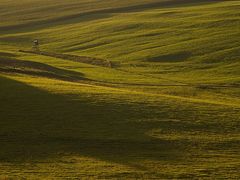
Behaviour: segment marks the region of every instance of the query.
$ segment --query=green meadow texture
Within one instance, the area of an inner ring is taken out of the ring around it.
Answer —
[[[238,0],[82,0],[0,0],[0,179],[151,179],[240,179],[240,4]],[[38,49],[32,49],[33,39],[38,39],[40,44]]]

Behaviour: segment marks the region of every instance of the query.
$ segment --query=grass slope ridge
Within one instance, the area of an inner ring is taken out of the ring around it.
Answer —
[[[222,1],[224,2],[207,3],[191,5],[185,4],[178,6],[173,4],[169,7],[157,6],[144,11],[121,13],[103,12],[99,14],[88,17],[84,16],[71,20],[63,21],[63,24],[42,24],[41,27],[27,26],[19,32],[9,31],[5,32],[0,38],[2,44],[10,44],[16,48],[21,47],[29,48],[31,39],[39,38],[41,42],[41,46],[42,50],[76,55],[96,57],[102,59],[107,59],[111,61],[120,62],[122,65],[131,70],[150,74],[158,78],[163,76],[175,78],[178,76],[181,81],[192,81],[194,78],[188,78],[194,74],[196,75],[194,81],[207,83],[210,79],[216,82],[222,79],[231,83],[239,83],[239,40],[239,32],[238,27],[240,23],[238,9],[239,5],[239,1]],[[65,32],[60,37],[57,32]],[[216,77],[215,81],[211,77]]]
[[[88,64],[100,66],[107,67],[111,68],[112,66],[112,62],[107,60],[94,58],[93,57],[79,56],[75,55],[63,54],[47,52],[39,51],[19,50],[19,52],[28,53],[37,54],[52,57],[59,58],[67,60],[79,62]]]
[[[52,14],[51,18],[47,20],[41,18],[41,14],[34,15],[38,18],[38,21],[34,20],[34,19],[27,24],[23,24],[1,27],[0,30],[7,30],[15,28],[23,28],[26,26],[32,26],[42,24],[57,23],[61,23],[66,22],[70,20],[78,18],[82,16],[86,16],[102,14],[111,13],[122,13],[135,12],[158,7],[162,7],[176,5],[196,3],[200,3],[209,2],[206,0],[197,1],[195,0],[162,0],[158,1],[154,0],[150,1],[151,2],[142,0],[137,2],[135,1],[124,1],[116,3],[116,2],[107,1],[99,3],[100,2],[94,1],[76,2],[72,1],[68,2],[67,9],[71,9],[71,11],[64,9],[66,8],[63,3],[55,2],[54,6],[49,4],[53,2],[47,2],[41,3],[40,7],[43,7],[47,5],[47,7],[43,8],[39,8],[36,2],[32,3],[28,1],[21,3],[22,8],[19,15],[23,15],[22,14],[30,16],[30,13],[42,12],[46,11],[50,14],[49,10],[54,8],[58,11],[60,15],[56,15],[56,13]],[[29,10],[24,8],[24,6],[31,7],[37,6],[36,10],[28,12]],[[16,3],[10,4],[8,2],[8,6],[14,8],[16,5]],[[220,2],[223,0],[212,0],[212,2]],[[2,16],[5,17],[8,13],[3,12]],[[23,22],[27,22],[23,16]],[[78,13],[80,9],[83,12]],[[93,7],[99,7],[96,9]],[[94,6],[91,4],[95,4]],[[71,13],[75,12],[75,14]],[[63,12],[63,14],[60,13]]]
[[[50,0],[21,1],[0,0],[0,112],[0,179],[85,179],[219,179],[239,179],[240,150],[240,84],[239,23],[239,1],[155,0],[124,0],[120,1],[110,0],[72,0],[66,1]],[[40,53],[32,52],[31,45],[34,38],[40,39]],[[107,60],[117,66],[109,68]],[[91,58],[86,61],[85,57]]]

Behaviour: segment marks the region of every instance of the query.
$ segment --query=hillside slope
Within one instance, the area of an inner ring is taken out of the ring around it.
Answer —
[[[51,0],[18,1],[8,0],[0,0],[0,150],[0,179],[134,179],[239,179],[240,149],[240,12],[240,2],[235,0],[125,0],[71,0],[67,1]],[[40,42],[40,51],[32,51],[32,41],[36,37]]]
[[[17,48],[23,47],[28,48],[31,46],[31,39],[39,38],[41,42],[41,48],[46,51],[55,52],[62,52],[95,57],[120,62],[127,69],[134,67],[133,71],[137,71],[147,73],[157,77],[162,76],[179,77],[181,81],[192,81],[187,77],[197,74],[196,82],[205,82],[213,77],[219,77],[215,81],[220,81],[232,83],[240,83],[237,77],[239,70],[239,56],[240,49],[239,38],[240,34],[239,29],[240,24],[239,11],[239,1],[219,1],[205,4],[204,0],[200,5],[193,1],[177,1],[176,5],[173,1],[168,1],[168,6],[164,6],[165,1],[157,2],[158,5],[153,6],[149,3],[140,6],[140,10],[132,11],[128,12],[130,8],[123,8],[118,12],[116,7],[126,6],[126,1],[116,4],[111,1],[105,1],[111,4],[107,6],[109,10],[103,10],[94,11],[89,5],[87,12],[94,12],[85,14],[78,14],[78,6],[74,7],[75,14],[69,16],[67,11],[62,10],[61,18],[54,19],[52,15],[47,13],[48,19],[38,15],[40,19],[43,18],[47,22],[43,23],[35,18],[33,24],[26,25],[19,27],[13,28],[6,26],[7,30],[2,30],[0,38],[2,44],[7,44]],[[130,7],[138,7],[138,4],[144,3],[144,1],[140,1],[134,6],[130,3]],[[99,10],[104,4],[101,3]],[[81,4],[77,3],[82,8]],[[24,23],[29,22],[24,20]]]

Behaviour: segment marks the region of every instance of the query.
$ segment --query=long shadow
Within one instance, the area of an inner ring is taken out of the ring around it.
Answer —
[[[149,170],[143,165],[139,165],[138,159],[160,161],[168,163],[182,163],[189,154],[190,148],[197,148],[199,142],[192,143],[185,139],[177,140],[150,137],[145,133],[151,130],[160,128],[165,131],[172,131],[176,130],[179,132],[193,130],[217,130],[222,131],[221,123],[221,119],[227,119],[228,115],[224,114],[224,109],[209,106],[201,108],[200,104],[196,106],[181,106],[162,101],[160,105],[152,105],[142,102],[133,102],[121,99],[117,100],[113,100],[109,94],[109,100],[99,97],[89,97],[85,96],[77,97],[52,94],[46,91],[12,80],[0,76],[0,78],[0,162],[15,163],[28,161],[33,162],[55,158],[71,154],[82,156],[92,157],[100,160],[124,164],[143,170]],[[198,123],[207,118],[210,123]],[[201,115],[197,116],[195,115],[201,111]],[[229,107],[229,112],[234,112]],[[173,119],[179,121],[167,121]]]
[[[75,22],[83,22],[101,19],[111,17],[113,13],[127,13],[145,11],[143,10],[151,9],[181,6],[188,5],[196,5],[200,3],[212,3],[221,2],[225,0],[213,0],[210,2],[207,0],[170,0],[168,1],[164,1],[156,2],[141,4],[133,6],[121,7],[96,10],[67,16],[44,20],[37,22],[31,22],[26,24],[14,25],[10,26],[0,27],[0,31],[8,31],[8,34],[10,31],[14,31],[17,29],[18,33],[20,31],[26,31],[26,27],[27,27],[33,30],[33,29],[37,29],[42,28],[48,26],[50,27],[58,25],[62,25],[71,24]]]
[[[184,152],[188,142],[182,142],[179,146],[179,142],[157,139],[148,136],[144,133],[159,126],[170,128],[163,122],[146,122],[138,123],[137,120],[144,118],[152,119],[157,117],[162,118],[170,118],[160,112],[158,107],[147,107],[146,104],[121,102],[117,101],[113,103],[103,101],[99,102],[90,98],[82,97],[78,100],[63,96],[52,94],[16,81],[0,77],[0,87],[1,91],[0,96],[0,162],[15,162],[32,161],[57,157],[63,154],[68,153],[92,157],[107,161],[127,164],[132,166],[141,167],[133,162],[135,159],[149,159],[165,161],[180,161],[184,156]]]
[[[86,80],[86,78],[84,78],[84,74],[77,72],[66,70],[58,68],[42,63],[30,61],[19,60],[14,58],[8,57],[0,57],[0,72],[9,73],[15,73],[28,75],[44,77],[54,79],[69,81],[73,81]]]
[[[89,64],[97,66],[107,67],[111,68],[112,67],[112,63],[109,61],[105,59],[95,58],[96,57],[80,56],[67,54],[55,53],[43,51],[39,52],[32,51],[20,50],[20,52],[28,53],[33,54],[41,55],[46,56],[58,58],[69,61],[79,62],[82,63]]]
[[[1,52],[0,50],[0,57],[4,57],[11,58],[17,57],[17,55],[12,53],[5,52]]]

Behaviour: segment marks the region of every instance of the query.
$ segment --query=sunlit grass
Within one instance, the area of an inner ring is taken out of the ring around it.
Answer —
[[[94,179],[181,179],[208,178],[239,179],[239,143],[240,139],[239,124],[240,111],[239,88],[240,77],[239,50],[239,1],[233,1],[181,3],[173,1],[169,4],[150,4],[156,0],[103,1],[73,0],[66,2],[40,0],[15,2],[15,1],[0,0],[0,123],[0,178],[51,179],[79,178]],[[20,49],[27,50],[31,48],[31,40],[38,37],[42,51],[82,55],[106,59],[117,64],[112,68],[103,67],[35,54],[19,52]]]

